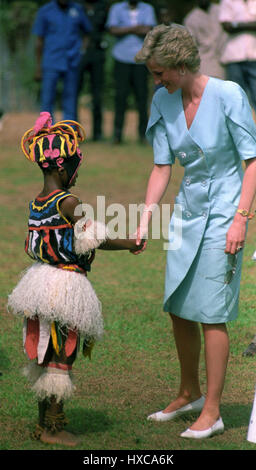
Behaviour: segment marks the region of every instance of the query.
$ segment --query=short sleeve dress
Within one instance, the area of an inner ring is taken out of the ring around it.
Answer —
[[[256,128],[253,120],[252,113],[246,94],[236,83],[210,77],[205,88],[198,110],[190,128],[188,129],[184,112],[181,89],[169,95],[165,88],[160,88],[154,95],[146,135],[153,147],[155,164],[174,164],[176,157],[184,168],[184,176],[175,202],[181,211],[174,211],[170,221],[169,232],[171,240],[176,224],[181,224],[179,243],[169,244],[166,268],[164,302],[164,311],[170,312],[182,318],[208,324],[224,323],[235,319],[238,314],[239,293],[243,250],[236,255],[225,254],[226,235],[238,207],[243,177],[242,161],[256,157]]]

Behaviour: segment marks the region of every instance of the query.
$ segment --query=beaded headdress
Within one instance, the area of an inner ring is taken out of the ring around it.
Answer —
[[[21,148],[27,159],[38,164],[42,169],[65,168],[69,174],[70,178],[70,183],[78,169],[81,163],[83,157],[79,147],[79,143],[85,141],[85,132],[82,126],[75,121],[64,120],[52,125],[52,118],[49,112],[41,112],[33,128],[29,129],[23,136],[21,140]]]

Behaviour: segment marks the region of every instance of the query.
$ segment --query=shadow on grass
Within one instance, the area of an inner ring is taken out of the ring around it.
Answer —
[[[71,428],[77,432],[75,433],[94,433],[108,431],[112,428],[112,422],[107,415],[105,411],[90,410],[79,407],[80,408],[75,408],[71,410],[66,410],[67,417],[69,421],[69,427],[71,432]]]
[[[243,426],[248,426],[252,408],[252,404],[247,404],[232,403],[226,404],[221,405],[221,415],[224,422],[225,428],[226,430],[231,429],[239,428]],[[192,413],[187,415],[181,416],[176,418],[175,421],[182,421],[187,424],[191,424],[198,418],[198,414]]]
[[[69,420],[70,430],[71,432],[71,428],[77,432],[75,433],[91,433],[89,434],[97,433],[108,432],[115,427],[115,423],[108,417],[105,411],[90,410],[79,407],[72,410],[67,410],[67,416]],[[252,404],[244,405],[246,404],[233,403],[221,405],[221,413],[225,426],[225,430],[239,428],[248,426],[252,407]],[[198,418],[198,414],[188,414],[190,415],[177,417],[174,421],[182,421],[185,423],[190,424]]]
[[[232,403],[228,404],[222,404],[221,409],[222,416],[226,429],[231,429],[238,428],[242,426],[248,426],[251,412],[252,408],[252,403],[246,405],[237,403]]]

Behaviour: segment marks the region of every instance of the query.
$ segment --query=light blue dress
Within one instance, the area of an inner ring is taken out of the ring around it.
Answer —
[[[188,130],[184,112],[181,89],[169,95],[165,88],[160,88],[153,97],[150,117],[146,134],[153,147],[155,164],[174,164],[176,157],[184,168],[184,176],[175,203],[182,207],[182,231],[178,249],[168,249],[167,256],[164,302],[164,310],[186,319],[210,324],[226,322],[237,318],[243,249],[236,255],[225,255],[226,235],[235,214],[239,202],[243,175],[242,161],[256,157],[256,129],[247,97],[244,91],[235,83],[210,77],[205,88],[198,110],[191,126]],[[178,218],[174,211],[170,223],[170,234],[173,234]]]

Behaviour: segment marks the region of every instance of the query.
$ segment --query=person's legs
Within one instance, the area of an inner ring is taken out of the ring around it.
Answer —
[[[145,139],[145,133],[147,125],[148,119],[148,105],[147,101],[148,97],[148,73],[147,69],[144,64],[132,64],[131,69],[132,67],[132,85],[134,89],[138,110],[139,116],[138,134],[140,139],[143,140]]]
[[[91,64],[90,58],[88,58],[88,54],[83,54],[83,55],[80,62],[78,70],[78,94],[82,92],[83,91],[85,76],[86,73],[90,67],[90,62]]]
[[[246,91],[247,86],[244,77],[243,66],[243,62],[236,62],[228,64],[227,64],[226,68],[227,72],[227,80],[233,81],[237,83]]]
[[[201,346],[201,339],[199,326],[197,323],[183,319],[171,314],[173,325],[173,330],[180,366],[180,370],[181,374],[180,379],[180,386],[177,398],[170,403],[163,412],[168,413],[176,410],[189,403],[198,399],[202,396],[199,383],[199,362]]]
[[[114,130],[114,138],[116,143],[121,142],[124,123],[124,119],[127,103],[127,99],[129,94],[130,88],[130,64],[120,62],[116,61],[114,75],[115,73],[115,107]]]
[[[102,117],[103,95],[104,73],[104,53],[101,53],[101,51],[95,51],[95,55],[92,61],[91,68],[91,90],[93,105],[93,140],[100,140],[102,137]]]
[[[244,63],[244,74],[247,85],[248,92],[251,105],[256,112],[256,61],[248,61]]]
[[[64,402],[56,402],[56,397],[53,395],[48,399],[45,412],[44,419],[44,427],[43,431],[40,436],[40,440],[45,443],[50,444],[58,444],[66,446],[72,447],[76,446],[79,442],[76,436],[69,432],[63,429],[67,423],[64,412]]]
[[[43,73],[41,93],[41,111],[48,111],[53,117],[53,113],[56,95],[56,90],[58,81],[60,77],[60,73],[59,71],[51,70],[44,70]]]
[[[38,401],[38,425],[33,437],[40,440],[45,443],[52,444],[57,444],[69,446],[76,446],[79,440],[72,434],[64,430],[67,421],[64,412],[64,400],[57,397],[57,388],[59,395],[65,395],[65,391],[66,387],[70,386],[69,372],[76,358],[76,347],[71,355],[67,358],[65,351],[65,347],[62,347],[61,351],[57,354],[55,350],[51,338],[44,360],[43,367],[44,373],[47,377],[43,385],[39,386],[40,389],[44,389],[45,398]],[[64,346],[69,331],[63,328],[62,332],[59,328],[58,335],[61,335],[61,342]],[[49,390],[56,389],[56,395]]]
[[[207,380],[207,390],[205,403],[202,412],[196,422],[189,428],[193,430],[202,430],[210,428],[218,419],[220,416],[220,402],[224,384],[229,353],[229,341],[227,329],[225,324],[203,324],[202,326],[204,334],[205,346],[205,357]]]
[[[62,101],[63,111],[63,120],[72,120],[77,121],[77,111],[78,93],[79,71],[79,67],[75,68],[69,68],[63,75],[63,97]]]

